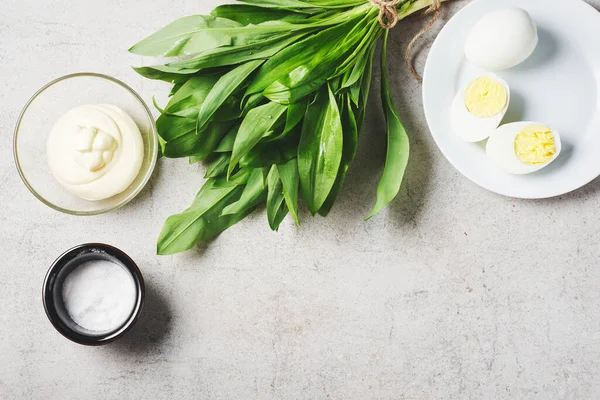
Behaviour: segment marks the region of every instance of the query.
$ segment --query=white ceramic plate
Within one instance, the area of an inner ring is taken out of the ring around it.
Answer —
[[[441,31],[432,47],[425,67],[423,89],[424,110],[432,134],[441,151],[455,168],[471,181],[493,192],[516,198],[547,198],[570,192],[588,183],[600,175],[600,107],[597,96],[600,91],[600,13],[582,0],[474,0],[455,15]],[[506,174],[491,163],[485,153],[485,143],[467,143],[455,136],[450,127],[449,111],[454,96],[461,87],[483,72],[469,63],[464,56],[464,43],[474,23],[488,11],[509,6],[517,6],[527,10],[538,25],[539,44],[532,56],[522,64],[514,68],[495,73],[508,82],[511,88],[511,103],[503,123],[519,121],[540,121],[560,131],[563,147],[561,154],[552,164],[540,171],[526,176],[517,176]]]

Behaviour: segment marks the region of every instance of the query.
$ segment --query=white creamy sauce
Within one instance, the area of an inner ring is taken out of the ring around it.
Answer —
[[[131,315],[136,303],[136,286],[132,276],[125,268],[112,262],[104,260],[91,260],[83,263],[75,268],[65,279],[62,289],[62,297],[67,313],[76,324],[85,329],[98,332],[104,332],[116,329],[123,325]]]
[[[144,155],[144,146],[140,130],[132,118],[119,108],[111,105],[85,105],[74,108],[61,117],[55,124],[48,138],[47,145],[48,162],[53,175],[62,186],[75,195],[81,198],[94,201],[106,199],[123,192],[136,178],[141,168]]]

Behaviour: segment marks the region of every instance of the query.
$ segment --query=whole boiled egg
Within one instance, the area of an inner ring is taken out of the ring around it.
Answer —
[[[492,74],[486,74],[476,78],[458,92],[453,101],[450,112],[451,127],[456,135],[468,142],[477,142],[488,138],[500,124],[505,115],[510,102],[510,90],[507,82]]]
[[[467,39],[465,46],[465,53],[468,60],[475,65],[489,71],[496,71],[511,68],[523,62],[532,54],[538,43],[538,35],[536,25],[526,10],[515,7],[494,10],[483,16],[473,27]]]
[[[516,122],[501,126],[491,135],[487,143],[487,155],[492,162],[507,173],[523,175],[537,171],[548,165],[558,157],[562,149],[559,133],[546,125],[535,122]]]

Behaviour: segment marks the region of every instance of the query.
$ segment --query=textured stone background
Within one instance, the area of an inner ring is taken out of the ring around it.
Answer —
[[[149,186],[132,204],[112,214],[91,218],[64,216],[40,204],[21,183],[13,165],[10,141],[19,110],[31,94],[49,80],[67,73],[92,70],[117,76],[141,92],[146,100],[168,89],[159,83],[141,80],[129,67],[143,61],[125,52],[131,44],[177,17],[210,10],[219,1],[159,0],[108,0],[100,2],[59,0],[3,0],[0,16],[0,199],[3,205],[0,217],[0,399],[187,399],[418,399],[499,398],[588,399],[600,397],[600,271],[598,264],[600,181],[560,198],[541,201],[516,201],[485,192],[458,174],[441,155],[426,129],[419,87],[407,74],[402,57],[408,40],[424,20],[405,21],[393,32],[391,68],[393,92],[412,138],[413,154],[400,198],[381,215],[365,224],[362,220],[372,204],[384,154],[383,118],[376,100],[370,108],[359,151],[343,193],[329,219],[310,219],[305,211],[301,230],[287,220],[278,233],[269,232],[264,213],[260,211],[210,244],[181,255],[161,258],[154,255],[156,238],[165,217],[186,207],[201,184],[202,168],[179,160],[162,160]],[[48,266],[64,249],[88,241],[106,241],[126,251],[141,265],[149,290],[144,316],[133,332],[121,341],[100,349],[73,345],[54,331],[43,313],[40,296],[41,283]],[[444,21],[467,2],[458,0],[443,10]],[[433,34],[421,43],[418,64],[421,69]],[[600,0],[588,1],[600,9]]]

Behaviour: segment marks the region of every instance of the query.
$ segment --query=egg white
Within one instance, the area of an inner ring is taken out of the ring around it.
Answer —
[[[468,60],[475,65],[488,71],[496,71],[511,68],[522,63],[531,55],[537,46],[539,38],[536,25],[527,11],[516,7],[511,7],[494,10],[483,16],[473,27],[465,44],[465,54]]]
[[[500,126],[489,138],[487,144],[486,150],[488,158],[497,166],[506,172],[511,174],[522,175],[535,172],[547,166],[558,157],[561,151],[562,147],[560,136],[558,132],[551,128],[555,140],[556,152],[552,158],[544,164],[532,165],[526,164],[519,160],[515,152],[514,147],[515,139],[522,129],[530,125],[539,125],[548,126],[544,124],[533,122],[516,122]]]
[[[457,136],[468,142],[478,142],[488,138],[500,124],[506,113],[511,99],[510,89],[508,83],[494,74],[484,74],[477,77],[488,77],[500,83],[505,89],[507,93],[507,101],[503,110],[497,115],[487,118],[478,117],[470,113],[465,104],[465,96],[468,85],[462,88],[456,95],[451,106],[450,115],[452,129]]]

